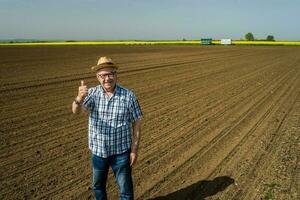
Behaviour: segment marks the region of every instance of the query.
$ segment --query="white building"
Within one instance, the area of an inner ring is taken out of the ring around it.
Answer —
[[[221,39],[221,44],[224,45],[231,45],[232,44],[232,40],[230,39]]]

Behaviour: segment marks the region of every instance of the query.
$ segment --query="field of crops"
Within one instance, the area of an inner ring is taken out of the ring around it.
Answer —
[[[18,46],[0,47],[0,96],[1,117],[0,126],[0,199],[92,199],[90,156],[87,143],[87,115],[71,115],[71,104],[76,94],[81,79],[90,87],[97,85],[95,75],[90,72],[90,66],[95,64],[99,56],[110,56],[120,65],[118,79],[120,84],[133,90],[137,95],[144,113],[143,127],[138,161],[133,170],[135,193],[136,199],[144,200],[149,199],[203,199],[207,200],[250,199],[300,199],[300,169],[299,165],[300,147],[300,48],[283,46],[198,46],[170,45],[130,46],[115,45],[111,46],[32,46],[28,47]],[[111,172],[108,183],[109,199],[117,199],[118,194]]]
[[[18,42],[14,43],[14,42],[10,43],[8,42],[4,43],[0,43],[0,46],[76,46],[81,46],[102,45],[184,45],[197,45],[201,44],[201,40],[181,40],[183,41],[178,40],[170,41],[172,40],[168,40],[166,41],[79,41],[57,42]],[[268,45],[275,46],[279,45],[288,46],[298,46],[300,45],[300,41],[254,41],[236,40],[232,40],[232,45]],[[213,40],[212,43],[214,45],[220,45],[222,41],[218,40]]]

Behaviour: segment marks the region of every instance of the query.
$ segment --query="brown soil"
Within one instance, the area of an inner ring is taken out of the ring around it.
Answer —
[[[135,91],[138,97],[144,113],[142,136],[138,162],[134,167],[135,199],[223,199],[300,199],[300,169],[299,165],[300,147],[300,47],[293,47],[189,46],[105,46],[67,47],[0,47],[0,72],[1,76],[0,91],[1,120],[0,131],[0,199],[92,199],[90,155],[87,144],[87,116],[71,114],[71,104],[76,94],[81,79],[85,80],[90,87],[97,84],[95,75],[89,72],[89,67],[95,64],[98,57],[105,55],[113,58],[120,65],[119,81],[122,85]],[[111,173],[108,183],[109,199],[118,199],[118,191]]]

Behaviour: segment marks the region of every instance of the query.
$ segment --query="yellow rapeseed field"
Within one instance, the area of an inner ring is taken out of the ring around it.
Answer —
[[[71,42],[34,42],[14,43],[0,43],[0,45],[5,45],[9,46],[11,45],[16,46],[20,45],[35,46],[42,46],[47,45],[45,46],[52,45],[56,46],[61,45],[146,45],[165,44],[200,44],[200,42],[195,40],[191,40],[187,41],[81,41],[75,42],[77,41]]]
[[[166,45],[171,44],[201,44],[201,40],[189,40],[183,41],[175,40],[173,41],[83,41],[61,42],[27,42],[5,43],[0,43],[0,46],[57,46],[76,45],[160,45],[162,44]],[[252,41],[236,40],[232,40],[232,44],[237,45],[300,45],[300,41]],[[213,40],[212,43],[217,45],[221,44],[220,40]]]
[[[300,41],[246,41],[236,40],[231,42],[234,44],[241,45],[300,45]]]

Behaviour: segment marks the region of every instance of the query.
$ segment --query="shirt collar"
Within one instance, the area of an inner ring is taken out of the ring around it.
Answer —
[[[117,84],[116,83],[115,89],[113,95],[114,96],[120,94],[120,86]],[[104,89],[100,83],[99,88],[100,90],[103,95],[106,95],[106,93]]]

